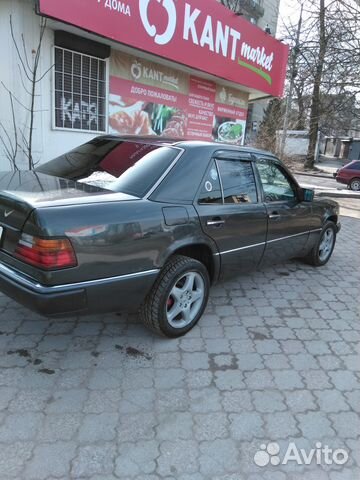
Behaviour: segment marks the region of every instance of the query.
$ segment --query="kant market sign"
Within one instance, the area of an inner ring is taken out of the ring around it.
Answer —
[[[214,0],[60,0],[38,0],[38,9],[40,14],[59,20],[119,42],[236,83],[276,96],[281,96],[283,92],[288,54],[288,50],[286,46],[247,21],[237,16]]]

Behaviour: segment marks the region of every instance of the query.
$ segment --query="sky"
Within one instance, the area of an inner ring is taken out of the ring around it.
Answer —
[[[277,32],[277,37],[281,36],[281,27],[284,22],[289,23],[295,23],[298,21],[300,10],[299,6],[299,2],[295,0],[280,0],[279,14]]]

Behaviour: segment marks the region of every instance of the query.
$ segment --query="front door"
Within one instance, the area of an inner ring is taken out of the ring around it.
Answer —
[[[294,181],[279,162],[260,157],[256,163],[263,189],[264,199],[268,217],[268,232],[266,241],[267,243],[263,260],[263,263],[275,263],[302,255],[305,249],[309,234],[309,218],[311,218],[311,203],[298,200],[298,187]]]
[[[267,226],[267,211],[265,205],[260,201],[255,179],[253,162],[248,159],[227,159],[222,158],[212,160],[204,179],[196,205],[203,231],[216,242],[221,260],[222,278],[256,267],[259,263],[264,252]]]

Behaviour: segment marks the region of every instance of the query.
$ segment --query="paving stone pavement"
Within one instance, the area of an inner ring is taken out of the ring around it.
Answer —
[[[260,480],[355,480],[360,478],[360,324],[359,320],[360,266],[359,252],[360,220],[343,217],[343,226],[333,258],[326,267],[315,269],[295,261],[241,277],[213,288],[207,312],[196,328],[182,339],[170,340],[157,337],[144,328],[135,316],[113,315],[53,320],[39,317],[0,295],[0,480],[60,480],[79,479],[102,480],[126,479],[153,480]],[[350,458],[344,465],[316,463],[316,455],[310,465],[299,465],[294,461],[277,464],[277,448],[281,462],[291,441],[307,454],[314,448],[345,449]],[[272,460],[265,466],[256,466],[253,455],[265,463],[271,458],[264,450],[268,442]]]

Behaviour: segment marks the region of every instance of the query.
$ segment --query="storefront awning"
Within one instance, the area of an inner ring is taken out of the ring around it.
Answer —
[[[289,48],[249,22],[238,16],[213,0],[136,0],[63,0],[59,3],[52,0],[38,0],[38,13],[125,45],[221,79],[245,88],[248,92],[255,91],[264,95],[281,96],[283,92]]]

